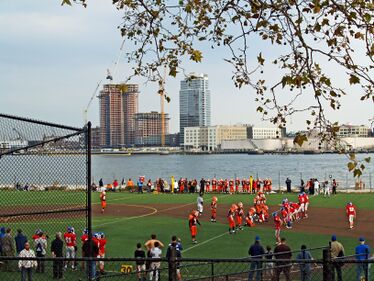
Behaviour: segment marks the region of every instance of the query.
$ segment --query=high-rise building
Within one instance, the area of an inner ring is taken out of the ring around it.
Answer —
[[[120,89],[118,85],[110,84],[105,84],[100,92],[99,96],[100,120],[100,145],[106,147],[121,147],[124,143],[124,128],[123,117],[122,98],[122,94]]]
[[[161,146],[162,124],[162,117],[160,113],[153,111],[149,113],[139,113],[135,114],[135,145],[142,146]],[[165,113],[164,116],[165,135],[168,135],[169,123],[170,118],[169,118],[167,113]]]
[[[106,147],[114,147],[129,146],[134,144],[134,133],[135,129],[134,116],[138,111],[138,85],[134,84],[105,84],[99,94],[100,120],[100,145]]]
[[[139,89],[137,84],[127,84],[124,90],[123,99],[124,126],[124,141],[126,146],[131,146],[135,144],[135,116],[138,112],[138,103]]]
[[[210,92],[208,82],[208,75],[202,74],[191,73],[185,80],[181,81],[180,88],[180,138],[181,144],[183,147],[184,139],[184,127],[194,127],[211,126],[211,103]]]

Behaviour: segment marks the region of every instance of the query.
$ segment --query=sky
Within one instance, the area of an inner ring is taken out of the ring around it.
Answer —
[[[85,118],[83,112],[87,109],[87,116],[94,126],[99,126],[99,101],[95,96],[91,104],[87,107],[99,81],[105,81],[107,69],[114,70],[114,64],[117,60],[123,39],[117,27],[121,22],[121,12],[112,5],[110,0],[89,0],[87,9],[80,6],[61,6],[61,0],[38,0],[26,1],[0,0],[0,112],[79,127],[83,126]],[[203,62],[198,64],[187,62],[185,66],[187,72],[208,73],[211,93],[212,109],[212,125],[227,124],[253,124],[259,126],[272,127],[270,123],[261,120],[261,116],[256,112],[255,93],[249,88],[237,90],[231,81],[232,67],[222,60],[227,54],[223,49],[214,51],[205,50]],[[360,102],[359,95],[353,93],[344,98],[341,111],[327,112],[330,118],[341,123],[370,125],[369,119],[374,117],[374,107],[372,102]],[[179,132],[179,85],[184,76],[179,75],[175,78],[168,77],[166,81],[166,90],[172,101],[165,106],[165,112],[170,114],[170,132]],[[139,78],[131,81],[131,83],[138,83],[140,88],[139,105],[139,112],[160,111],[160,104],[156,86]],[[121,55],[114,77],[114,82],[122,82],[130,75],[130,67]],[[305,129],[305,115],[300,114],[288,120],[287,130],[292,131]],[[255,47],[254,54],[262,49],[262,42],[252,42]],[[267,75],[267,79],[271,79],[274,74],[270,70]],[[126,52],[130,46],[125,44],[124,48]],[[307,103],[307,99],[299,102]],[[335,78],[339,80],[338,74]]]

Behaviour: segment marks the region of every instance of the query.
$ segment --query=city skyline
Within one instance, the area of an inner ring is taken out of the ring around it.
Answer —
[[[79,6],[61,7],[59,1],[49,1],[37,0],[30,3],[15,3],[9,0],[0,2],[0,74],[0,83],[3,89],[1,99],[0,112],[45,120],[76,126],[82,126],[84,122],[83,114],[99,81],[105,81],[107,68],[112,71],[114,84],[125,81],[130,74],[131,66],[126,64],[123,54],[119,55],[122,39],[117,28],[121,21],[121,13],[110,3],[94,0],[90,1],[87,10]],[[255,112],[258,105],[254,100],[257,95],[249,88],[238,90],[230,79],[232,70],[223,60],[226,54],[219,49],[212,51],[202,48],[204,56],[201,64],[185,62],[186,73],[195,72],[208,74],[212,99],[212,125],[227,124],[249,124],[271,127],[271,122],[261,121],[261,115]],[[355,95],[355,88],[346,88],[353,94],[343,98],[341,110],[327,112],[328,117],[342,124],[348,123],[371,126],[369,120],[373,116],[372,102],[359,102],[359,94]],[[172,100],[164,106],[170,117],[170,133],[179,132],[179,82],[185,78],[180,72],[175,79],[166,77],[166,91]],[[159,111],[158,83],[147,83],[142,79],[138,78],[128,82],[138,84],[141,92],[139,112]],[[287,120],[287,131],[302,130],[306,128],[305,122],[306,116],[301,113]],[[87,110],[89,119],[95,126],[99,125],[99,103],[96,97]],[[253,52],[255,53],[262,47],[260,40]],[[124,52],[129,51],[132,46],[124,44]],[[117,57],[120,57],[119,63],[115,65]],[[267,78],[271,78],[272,73],[270,71]]]

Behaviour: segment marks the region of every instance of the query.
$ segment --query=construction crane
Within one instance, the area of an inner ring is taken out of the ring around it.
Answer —
[[[121,46],[119,50],[119,55],[118,53],[117,59],[114,63],[113,68],[113,72],[111,72],[108,68],[107,71],[106,80],[109,80],[111,84],[112,83],[114,75],[116,74],[118,66],[119,61],[121,57],[121,55],[124,49],[124,45],[125,41],[124,39],[121,44]],[[87,118],[89,108],[92,103],[101,84],[103,80],[102,78],[97,84],[97,85],[87,105],[83,111],[83,114],[84,124],[87,124],[88,120],[88,116]]]
[[[161,146],[164,147],[165,145],[165,116],[164,109],[165,93],[165,89],[166,71],[166,66],[164,69],[164,73],[163,77],[159,82],[159,92],[160,96],[161,114]]]

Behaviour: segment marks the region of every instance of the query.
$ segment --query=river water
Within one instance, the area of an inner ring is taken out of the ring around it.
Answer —
[[[301,177],[305,180],[313,177],[322,180],[329,179],[330,176],[337,179],[341,188],[354,186],[354,179],[352,173],[348,172],[347,167],[348,159],[346,155],[330,154],[302,155],[300,154],[278,155],[267,154],[261,155],[232,154],[217,154],[213,155],[169,155],[165,156],[157,155],[139,155],[125,156],[97,155],[93,156],[92,164],[92,170],[93,180],[97,183],[101,177],[105,183],[111,182],[115,179],[119,180],[131,178],[135,181],[140,175],[153,179],[160,177],[167,179],[173,176],[177,179],[183,177],[200,179],[201,177],[208,178],[223,178],[248,177],[252,175],[255,177],[272,179],[274,188],[285,185],[286,178],[290,177],[293,185],[299,185]],[[361,179],[365,184],[367,188],[374,184],[374,154],[359,154],[358,158],[371,157],[372,161],[366,165],[365,172]]]
[[[185,177],[189,179],[212,178],[240,178],[252,176],[262,178],[271,178],[275,189],[285,185],[286,178],[290,177],[293,185],[299,185],[301,177],[305,181],[312,177],[321,180],[329,179],[330,175],[337,180],[341,188],[352,187],[355,182],[352,174],[347,169],[348,158],[344,155],[330,154],[304,155],[299,154],[279,155],[266,154],[262,155],[234,154],[217,154],[213,155],[133,155],[129,156],[107,155],[92,155],[92,179],[97,185],[100,178],[104,179],[104,183],[111,183],[115,178],[120,182],[124,179],[132,178],[134,181],[142,175],[153,180],[160,177],[169,180],[172,175],[176,178]],[[84,185],[86,178],[85,156],[69,155],[56,155],[52,156],[42,155],[20,155],[18,156],[5,156],[0,159],[0,185],[13,186],[19,181],[21,185],[26,183],[31,184],[49,186],[56,183],[60,185]],[[360,154],[356,156],[362,158],[371,156],[372,160],[366,167],[364,174],[361,179],[367,188],[374,187],[374,154],[368,155]]]

